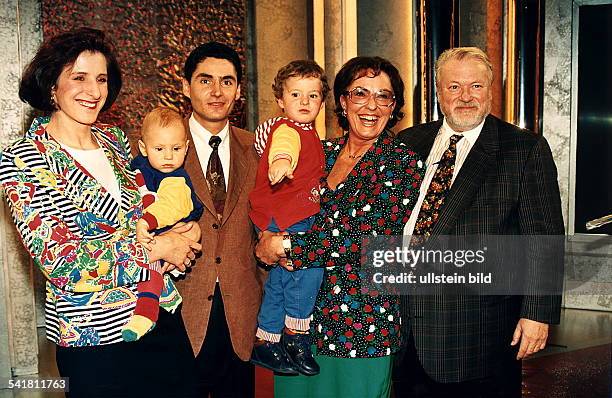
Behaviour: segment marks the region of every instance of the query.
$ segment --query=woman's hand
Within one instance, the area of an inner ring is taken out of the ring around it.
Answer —
[[[268,265],[273,265],[279,262],[280,259],[285,257],[285,253],[282,244],[282,235],[271,232],[266,230],[260,233],[260,237],[255,249],[255,256],[262,262]]]

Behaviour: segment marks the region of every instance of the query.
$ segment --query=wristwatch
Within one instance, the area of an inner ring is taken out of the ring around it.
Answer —
[[[291,254],[291,239],[289,234],[283,234],[282,237],[282,245],[286,256],[287,264],[288,265],[292,265]]]

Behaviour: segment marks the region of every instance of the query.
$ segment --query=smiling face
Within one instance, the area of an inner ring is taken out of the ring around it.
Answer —
[[[183,94],[190,98],[195,118],[199,123],[213,134],[217,134],[226,124],[235,102],[240,96],[240,86],[237,80],[237,73],[232,63],[225,59],[213,58],[209,57],[200,62],[195,69],[190,81],[183,79]]]
[[[370,73],[353,81],[346,89],[349,92],[358,87],[365,89],[372,93],[364,104],[356,104],[350,100],[347,94],[341,96],[340,101],[342,106],[345,111],[349,126],[349,136],[364,141],[373,141],[381,134],[388,122],[395,107],[395,102],[389,106],[381,106],[376,103],[375,98],[375,93],[393,93],[392,85],[389,77],[386,73],[382,71],[377,75]]]
[[[283,95],[281,99],[277,99],[278,104],[284,111],[287,117],[296,122],[303,123],[310,123],[314,121],[322,107],[323,99],[321,90],[322,86],[320,78],[311,77],[289,77],[283,84]]]
[[[147,157],[149,162],[154,169],[164,173],[169,173],[176,170],[183,165],[187,153],[188,143],[185,127],[182,122],[174,122],[164,127],[152,125],[143,131],[142,139],[138,141],[140,151],[142,155]]]
[[[52,97],[56,105],[56,110],[53,114],[53,118],[65,124],[74,124],[91,126],[97,119],[98,115],[104,104],[108,94],[107,60],[100,52],[83,52],[77,58],[73,64],[64,67],[52,91]]]
[[[437,94],[441,110],[445,117],[449,126],[456,132],[468,131],[478,126],[491,111],[492,95],[491,89],[490,74],[486,66],[474,58],[465,58],[461,60],[454,59],[447,61],[440,69],[437,87]]]

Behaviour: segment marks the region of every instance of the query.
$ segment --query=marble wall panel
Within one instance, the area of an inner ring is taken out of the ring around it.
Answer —
[[[570,206],[570,180],[575,177],[570,174],[572,134],[571,128],[572,90],[572,79],[577,79],[572,74],[572,51],[572,12],[573,2],[569,0],[550,0],[545,2],[544,73],[543,124],[543,134],[549,142],[557,168],[564,217],[567,229]],[[596,249],[598,239],[604,241],[610,237],[597,238],[576,236],[568,250],[569,254],[565,275],[565,291],[563,303],[565,307],[608,311],[612,311],[612,250]],[[612,243],[606,243],[603,247],[611,247]]]
[[[487,49],[487,6],[488,0],[472,0],[467,2],[461,2],[459,5],[460,20],[459,33],[460,46],[474,46],[483,49]]]
[[[5,377],[7,368],[12,375],[22,375],[36,373],[38,369],[37,349],[36,316],[31,262],[23,247],[12,222],[2,193],[0,194],[0,269],[2,273],[0,291],[0,374]],[[35,0],[2,0],[0,4],[0,53],[4,56],[0,71],[0,146],[2,147],[20,137],[32,116],[32,110],[18,99],[18,85],[22,70],[41,41],[40,20],[40,2]]]
[[[561,194],[564,218],[567,226],[569,202],[571,118],[571,89],[572,79],[571,68],[572,56],[571,52],[572,42],[572,0],[552,0],[546,2],[545,14],[544,65],[543,134],[549,142],[558,170],[558,178]]]

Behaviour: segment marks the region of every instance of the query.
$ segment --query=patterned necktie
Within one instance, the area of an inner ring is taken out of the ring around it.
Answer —
[[[221,138],[217,136],[212,136],[209,141],[209,144],[213,150],[210,156],[206,172],[206,178],[208,187],[217,213],[218,219],[221,220],[225,203],[226,193],[226,188],[222,164],[219,156],[218,149],[221,142]]]
[[[411,247],[424,243],[430,235],[437,220],[441,209],[445,201],[445,198],[450,189],[455,165],[457,145],[457,142],[463,138],[463,135],[453,135],[450,139],[449,147],[443,153],[423,201],[413,232],[411,243]]]

